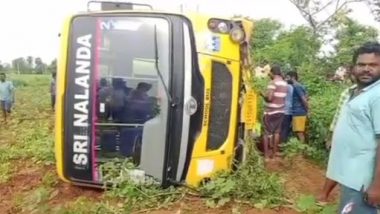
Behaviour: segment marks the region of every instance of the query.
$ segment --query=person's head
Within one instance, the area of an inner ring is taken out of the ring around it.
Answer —
[[[0,81],[4,82],[6,78],[6,77],[5,73],[0,73]]]
[[[137,89],[138,90],[143,92],[147,92],[151,89],[152,85],[148,83],[143,82],[140,82],[139,84],[138,82]]]
[[[380,44],[377,42],[367,42],[355,51],[353,57],[353,64],[355,65],[353,69],[353,75],[358,85],[367,86],[375,82],[380,79]]]
[[[106,87],[108,84],[107,80],[105,78],[101,78],[100,82],[100,86],[102,87]]]
[[[290,71],[286,73],[285,78],[285,79],[288,83],[289,84],[293,84],[294,75],[295,76],[297,76],[297,73],[294,71]]]
[[[275,66],[272,66],[269,74],[269,76],[272,80],[275,76],[282,77],[282,74],[281,67],[277,65],[273,65]]]
[[[287,73],[287,79],[293,82],[294,81],[298,81],[298,73],[295,71],[291,71]]]

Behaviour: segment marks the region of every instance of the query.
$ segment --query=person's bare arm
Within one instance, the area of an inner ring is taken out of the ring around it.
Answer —
[[[368,203],[374,206],[379,205],[380,205],[380,146],[377,147],[376,156],[376,158],[374,176],[373,181],[366,192],[367,192],[368,196]],[[376,135],[377,143],[378,146],[380,144],[380,134],[378,135]]]
[[[309,106],[307,97],[305,96],[302,97],[302,102],[308,112],[309,109]]]
[[[375,162],[375,166],[373,180],[367,191],[366,191],[368,195],[368,203],[372,205],[380,205],[380,97],[379,97],[371,103],[371,118],[377,145]]]
[[[265,94],[261,93],[260,94],[266,102],[271,102],[273,100],[273,96],[275,88],[275,85],[272,83],[271,82],[268,86],[266,91]]]

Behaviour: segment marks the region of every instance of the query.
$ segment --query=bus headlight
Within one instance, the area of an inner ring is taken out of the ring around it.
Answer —
[[[220,24],[219,22],[217,27],[219,31],[219,32],[224,33],[228,33],[229,29],[229,28],[226,22],[220,22]]]
[[[230,36],[232,40],[233,41],[237,43],[242,43],[245,38],[245,34],[243,30],[239,27],[234,27],[230,32]]]

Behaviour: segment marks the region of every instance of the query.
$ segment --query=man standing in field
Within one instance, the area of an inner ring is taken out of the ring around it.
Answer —
[[[284,80],[282,76],[281,68],[278,66],[273,66],[270,71],[269,75],[272,80],[269,84],[267,90],[265,94],[261,94],[265,101],[265,105],[263,121],[264,127],[264,152],[265,160],[268,161],[270,156],[269,149],[269,145],[273,146],[273,149],[271,157],[275,156],[279,156],[278,150],[278,146],[280,141],[280,133],[285,111],[285,98],[287,94],[287,84]]]
[[[55,109],[56,97],[56,74],[54,71],[52,74],[52,78],[50,86],[51,100],[51,106],[54,112]]]
[[[327,178],[323,190],[323,199],[327,200],[328,195],[337,184],[340,184],[341,193],[339,213],[364,214],[374,214],[380,212],[377,208],[380,204],[380,147],[378,146],[380,143],[380,43],[367,43],[355,51],[353,58],[353,62],[356,67],[352,70],[356,80],[356,86],[349,90],[348,99],[342,106],[334,128],[331,150],[326,174]]]
[[[0,108],[2,112],[3,118],[3,120],[6,124],[7,118],[7,116],[11,113],[11,109],[12,105],[14,102],[14,89],[13,85],[11,81],[8,81],[7,82],[5,73],[0,73]]]
[[[293,132],[295,132],[298,138],[301,142],[305,142],[305,134],[306,122],[309,108],[308,103],[306,90],[304,86],[299,82],[298,81],[298,76],[297,72],[293,71],[287,74],[290,78],[291,83],[292,81],[293,91],[293,101],[292,105],[293,111],[293,117],[292,122]]]

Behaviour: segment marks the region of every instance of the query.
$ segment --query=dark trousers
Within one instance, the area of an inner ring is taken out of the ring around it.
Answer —
[[[56,97],[57,96],[52,94],[51,97],[51,105],[52,109],[55,109]]]
[[[292,131],[292,115],[284,115],[284,118],[282,123],[281,132],[280,139],[281,137],[281,143],[284,143],[289,140],[288,139]]]

